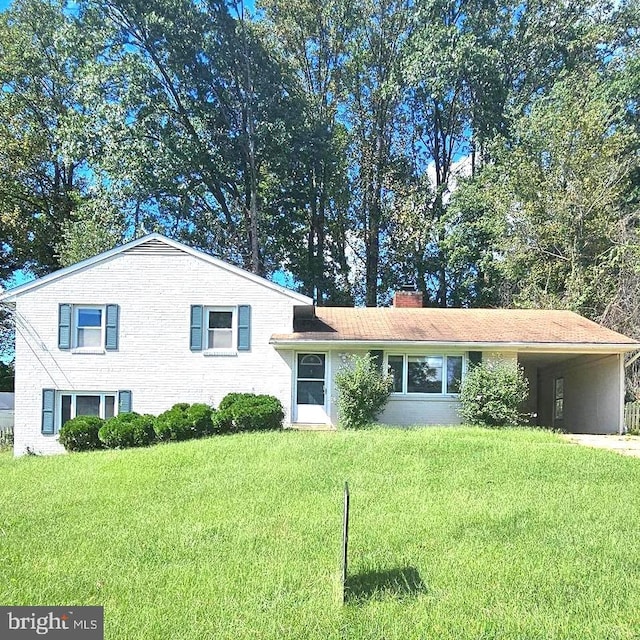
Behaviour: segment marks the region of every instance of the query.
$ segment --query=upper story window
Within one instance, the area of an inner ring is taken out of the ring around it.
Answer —
[[[251,309],[250,305],[226,306],[214,306],[192,305],[190,312],[190,349],[195,352],[200,351],[213,355],[234,355],[240,351],[249,351],[251,347]]]
[[[103,343],[104,321],[104,308],[100,307],[75,307],[76,314],[74,346],[79,348],[88,347],[101,347]]]
[[[462,355],[403,355],[391,355],[387,356],[388,369],[393,378],[393,393],[448,394],[459,394],[463,374],[464,359]]]
[[[92,305],[63,303],[59,305],[58,338],[58,347],[65,350],[71,349],[93,353],[118,349],[119,313],[119,308],[117,304]]]
[[[207,349],[236,349],[234,335],[235,313],[235,309],[219,308],[207,309]]]

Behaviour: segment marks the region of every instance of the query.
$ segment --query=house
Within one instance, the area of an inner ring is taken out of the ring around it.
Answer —
[[[566,311],[423,309],[417,292],[397,292],[392,309],[315,308],[311,299],[161,235],[152,234],[3,293],[0,302],[13,306],[16,322],[15,452],[57,453],[63,450],[56,437],[63,423],[76,415],[91,414],[107,418],[123,411],[158,414],[178,402],[205,402],[216,406],[229,391],[275,394],[283,403],[288,424],[337,424],[335,373],[353,353],[373,352],[394,376],[394,392],[380,420],[390,424],[458,424],[458,390],[470,363],[486,359],[521,363],[531,383],[529,408],[541,424],[588,432],[618,431],[622,426],[624,385],[623,353],[640,348],[635,341]]]

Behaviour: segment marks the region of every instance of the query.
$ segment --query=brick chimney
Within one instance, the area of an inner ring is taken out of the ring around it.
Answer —
[[[395,292],[393,299],[393,308],[423,308],[423,293],[420,291],[416,291],[414,286],[402,286],[402,290]]]

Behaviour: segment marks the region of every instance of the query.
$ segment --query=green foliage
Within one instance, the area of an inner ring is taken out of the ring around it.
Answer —
[[[155,420],[154,416],[148,415],[141,415],[134,412],[123,413],[108,419],[100,429],[98,434],[101,441],[108,448],[121,448],[147,446],[153,443],[156,438],[154,427]]]
[[[0,362],[0,392],[13,392],[15,384],[15,371],[13,362],[8,363]]]
[[[103,444],[99,436],[99,430],[104,426],[104,420],[96,416],[77,416],[77,417],[67,421],[60,430],[59,435],[59,442],[64,446],[67,451],[84,451],[98,449],[102,448]]]
[[[276,397],[268,395],[260,395],[249,393],[231,393],[223,398],[214,417],[214,421],[220,431],[252,431],[281,429],[283,425],[284,415],[282,404]]]
[[[393,378],[382,373],[373,358],[368,354],[364,356],[352,356],[350,364],[337,372],[335,378],[336,386],[338,390],[338,403],[340,424],[346,428],[361,428],[373,423],[386,404],[393,388]]]
[[[526,424],[527,416],[521,412],[521,406],[528,396],[528,382],[522,369],[506,363],[484,362],[472,367],[462,382],[460,397],[461,405],[460,414],[464,420],[471,424],[493,427],[500,426],[516,426]]]
[[[214,433],[214,426],[212,422],[213,409],[205,404],[198,403],[191,405],[187,403],[179,403],[158,416],[155,421],[155,429],[158,439],[162,441],[179,441],[203,437]]]

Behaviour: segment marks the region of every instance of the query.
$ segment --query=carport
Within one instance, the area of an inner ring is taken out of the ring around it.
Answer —
[[[530,393],[528,402],[525,410],[532,415],[531,423],[555,428],[574,433],[602,434],[607,433],[621,433],[624,426],[624,353],[600,352],[592,352],[560,352],[518,351],[518,360],[529,382]]]

